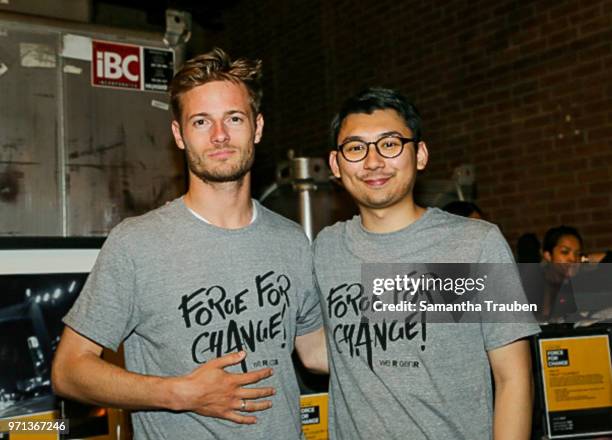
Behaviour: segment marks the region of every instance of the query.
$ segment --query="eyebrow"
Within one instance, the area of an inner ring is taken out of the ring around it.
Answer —
[[[575,249],[568,246],[563,245],[559,245],[561,248],[561,250],[568,251],[577,252],[581,252],[581,249]]]
[[[386,131],[388,132],[379,133],[377,137],[375,142],[383,138],[389,136],[393,136],[404,137],[406,136],[397,131]],[[359,136],[348,136],[342,140],[341,144],[343,144],[350,141],[358,141],[367,142],[363,137]]]
[[[235,114],[240,114],[245,116],[248,117],[248,116],[247,112],[240,110],[235,109],[237,110],[232,110],[226,111],[223,115],[223,116],[227,116]],[[206,112],[198,112],[200,113],[196,113],[189,116],[188,120],[190,120],[194,118],[199,116],[202,117],[210,117],[211,115],[210,113]]]

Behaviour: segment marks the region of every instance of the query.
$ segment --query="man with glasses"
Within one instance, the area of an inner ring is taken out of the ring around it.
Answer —
[[[536,324],[444,323],[418,322],[414,316],[399,320],[387,318],[381,323],[367,317],[368,288],[362,280],[362,264],[367,263],[506,263],[513,261],[510,249],[495,225],[446,213],[438,209],[419,207],[412,198],[417,171],[425,169],[428,159],[428,149],[421,136],[421,120],[414,106],[395,90],[371,88],[347,100],[332,122],[331,135],[334,148],[329,157],[330,168],[358,204],[360,216],[324,229],[314,242],[315,272],[324,302],[324,315],[330,350],[330,439],[350,440],[379,438],[390,439],[497,439],[528,439],[531,426],[532,392],[531,365],[528,342],[521,339],[540,331]],[[495,383],[495,412],[492,407],[491,368]]]

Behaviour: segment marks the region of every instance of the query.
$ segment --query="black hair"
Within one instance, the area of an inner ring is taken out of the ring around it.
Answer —
[[[557,244],[560,239],[564,236],[573,236],[578,239],[581,246],[583,245],[583,241],[581,236],[576,228],[569,226],[562,225],[556,227],[550,228],[546,233],[543,240],[542,249],[545,252],[552,252],[554,248]]]
[[[538,263],[541,261],[540,246],[540,242],[536,234],[532,233],[525,233],[518,238],[517,245],[517,263]]]
[[[396,111],[404,120],[417,142],[421,140],[421,118],[415,106],[404,96],[399,92],[395,90],[378,87],[372,87],[362,91],[346,100],[342,105],[339,111],[335,116],[332,121],[330,129],[330,144],[331,148],[335,149],[337,144],[337,139],[342,123],[349,115],[358,113],[367,114],[371,114],[377,110],[384,110],[391,109]]]
[[[472,213],[476,212],[482,217],[484,217],[482,210],[474,203],[466,201],[455,200],[447,204],[442,208],[443,210],[453,214],[465,217],[469,217]]]

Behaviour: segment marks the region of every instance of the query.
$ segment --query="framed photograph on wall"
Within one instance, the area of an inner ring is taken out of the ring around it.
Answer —
[[[537,388],[543,402],[544,422],[548,438],[553,439],[596,437],[607,438],[612,432],[612,385],[611,330],[608,325],[602,324],[587,328],[571,329],[565,328],[555,329],[543,328],[543,333],[536,337],[536,378]]]
[[[36,238],[0,237],[0,422],[38,416],[45,413],[53,413],[69,421],[69,434],[61,438],[119,439],[121,427],[117,425],[119,417],[112,410],[80,404],[54,396],[51,385],[51,363],[64,326],[62,320],[79,294],[94,263],[104,239],[100,238]],[[0,433],[0,439],[8,438],[7,433]]]

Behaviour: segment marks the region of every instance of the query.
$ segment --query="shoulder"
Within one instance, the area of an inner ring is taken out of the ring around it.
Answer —
[[[491,233],[499,232],[499,228],[495,225],[484,220],[474,219],[452,214],[437,208],[430,208],[431,213],[429,222],[432,227],[448,230],[450,232],[455,232],[460,234],[482,238]]]
[[[429,233],[452,243],[459,243],[477,245],[483,246],[486,242],[506,242],[497,225],[484,220],[467,218],[446,212],[436,208],[430,208],[430,216],[425,229],[431,228]]]
[[[138,216],[129,217],[123,220],[116,226],[112,229],[111,234],[123,236],[132,234],[145,233],[163,225],[177,216],[179,208],[180,199],[175,199],[175,200],[168,202],[164,205]]]
[[[444,212],[440,210],[436,210],[441,223],[446,224],[451,236],[454,238],[451,240],[455,245],[460,244],[464,248],[471,247],[478,253],[477,262],[494,262],[501,263],[514,261],[513,255],[507,242],[497,225],[483,220],[471,219]]]
[[[123,251],[129,253],[138,249],[147,248],[158,242],[160,237],[164,235],[164,231],[167,230],[169,225],[175,224],[177,219],[180,218],[180,199],[175,199],[162,206],[138,216],[128,217],[123,220],[111,230],[105,243],[104,247]]]
[[[511,252],[502,234],[496,225],[486,221],[468,218],[448,213],[437,208],[429,208],[427,220],[422,222],[417,232],[423,246],[428,246],[428,253],[435,253],[439,258],[473,262],[505,262],[512,261]]]
[[[315,254],[320,250],[331,247],[337,247],[346,233],[348,227],[356,222],[360,222],[360,217],[356,215],[351,219],[344,221],[340,221],[324,228],[318,233],[313,243],[313,247]]]
[[[329,226],[324,227],[317,235],[316,240],[315,238],[315,243],[324,243],[327,241],[332,240],[337,237],[341,236],[343,234],[346,227],[347,221],[341,221]]]
[[[257,203],[258,216],[261,216],[261,220],[269,232],[274,236],[285,241],[290,240],[302,245],[306,245],[310,248],[310,243],[301,225]]]

